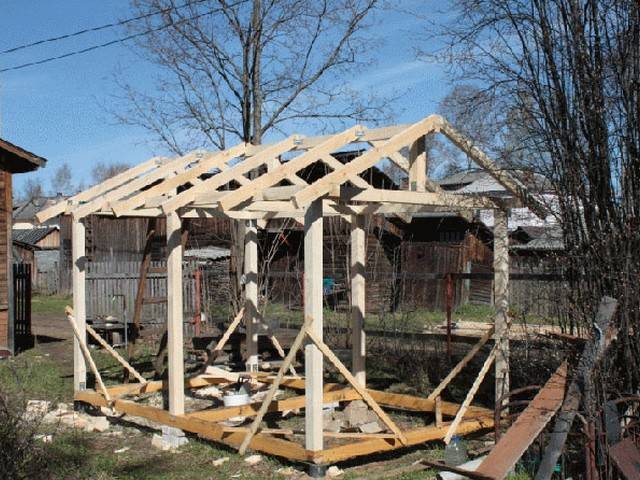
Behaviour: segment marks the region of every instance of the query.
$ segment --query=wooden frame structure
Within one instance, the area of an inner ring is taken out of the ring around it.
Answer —
[[[508,264],[507,209],[512,206],[525,205],[540,216],[545,215],[544,207],[521,182],[504,171],[440,116],[432,115],[410,125],[373,129],[356,126],[332,136],[308,137],[294,135],[276,143],[257,146],[241,144],[220,152],[196,152],[173,159],[151,159],[38,214],[40,222],[65,212],[73,218],[73,290],[75,325],[80,333],[86,330],[85,295],[85,234],[83,220],[87,215],[166,217],[168,257],[168,380],[110,387],[101,392],[86,389],[85,353],[81,339],[76,339],[74,354],[74,399],[144,417],[243,449],[249,448],[299,461],[326,463],[415,444],[492,427],[493,411],[471,405],[473,391],[462,406],[441,401],[439,394],[489,338],[483,338],[437,389],[437,397],[420,398],[366,389],[365,366],[365,215],[390,214],[406,218],[417,212],[451,210],[466,212],[483,208],[495,211],[495,346],[480,375],[484,376],[495,359],[496,399],[508,390]],[[243,319],[246,327],[248,359],[245,374],[273,384],[264,403],[185,413],[184,389],[228,382],[228,378],[203,375],[185,380],[183,375],[182,248],[180,240],[181,220],[185,218],[223,216],[245,223],[245,299]],[[292,218],[304,224],[304,326],[275,378],[260,372],[257,354],[258,335],[271,333],[259,322],[257,280],[257,229],[273,218]],[[341,363],[323,342],[322,283],[323,217],[339,215],[351,223],[352,371]],[[440,133],[448,138],[509,191],[515,199],[510,205],[489,197],[446,193],[427,177],[426,136]],[[391,433],[343,435],[356,441],[325,449],[322,416],[323,403],[349,401],[362,398],[378,415]],[[281,437],[288,433],[259,429],[263,414],[296,408],[305,408],[304,446]],[[407,173],[408,190],[386,190],[373,188],[359,175],[380,162],[390,161]],[[435,425],[401,431],[380,407],[434,413],[437,420]],[[169,390],[169,411],[138,404],[125,396],[165,389]],[[304,347],[305,378],[284,376],[305,336],[312,341]],[[323,384],[323,359],[332,363],[351,385],[347,387]],[[317,162],[325,163],[331,172],[309,184],[297,174]],[[343,165],[330,154],[355,144],[365,152]],[[250,428],[231,428],[218,423],[237,415],[257,417]],[[304,390],[304,395],[276,401],[271,394],[278,386]],[[456,418],[442,423],[442,416]]]

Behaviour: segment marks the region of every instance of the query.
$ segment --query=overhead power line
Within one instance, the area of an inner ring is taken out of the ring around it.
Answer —
[[[99,26],[83,29],[72,33],[40,40],[7,49],[0,52],[1,55],[7,54],[45,44],[80,36],[85,34],[99,31],[124,25],[133,22],[169,12],[173,10],[177,10],[192,5],[201,3],[208,0],[193,0],[176,6],[169,7],[119,21],[106,24]]]
[[[189,17],[184,18],[177,21],[141,32],[96,45],[39,60],[0,69],[0,73],[11,71],[19,70],[30,67],[35,66],[86,53],[124,42],[169,28],[177,25],[222,11],[223,7],[219,7],[207,11],[203,13]],[[229,8],[244,2],[246,0],[240,0],[235,3],[224,7]]]

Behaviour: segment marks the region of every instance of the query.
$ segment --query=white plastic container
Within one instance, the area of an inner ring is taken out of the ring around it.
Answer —
[[[242,393],[234,392],[226,392],[223,398],[223,403],[225,407],[229,407],[240,406],[245,405],[250,403],[250,398],[248,394],[243,392]]]

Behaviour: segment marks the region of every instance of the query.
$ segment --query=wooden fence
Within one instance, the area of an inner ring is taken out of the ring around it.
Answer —
[[[90,262],[87,269],[86,282],[87,316],[94,319],[111,315],[121,320],[125,315],[131,322],[139,280],[140,262],[131,261],[127,262]],[[228,261],[224,259],[206,263],[200,262],[185,262],[183,269],[183,309],[185,313],[185,320],[195,312],[195,270],[200,269],[202,273],[202,311],[209,318],[215,318],[220,310],[219,305],[228,305]],[[144,298],[167,298],[166,273],[148,273]],[[141,317],[142,323],[153,324],[163,324],[166,320],[166,302],[144,304]],[[166,261],[152,261],[151,266],[152,271],[166,270]]]

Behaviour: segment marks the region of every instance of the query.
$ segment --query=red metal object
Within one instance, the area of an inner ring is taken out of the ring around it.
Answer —
[[[453,298],[453,276],[450,272],[446,277],[446,306],[447,328],[447,353],[448,361],[451,362],[452,352],[452,343],[451,339],[452,333],[452,320]]]
[[[202,300],[201,291],[201,283],[202,273],[199,268],[194,271],[194,281],[195,285],[194,292],[194,300],[195,310],[193,322],[195,326],[194,332],[196,336],[200,335],[201,331],[201,298]]]

